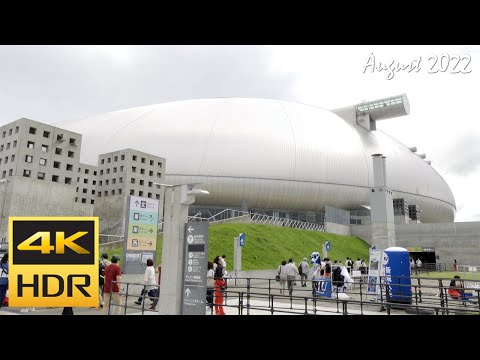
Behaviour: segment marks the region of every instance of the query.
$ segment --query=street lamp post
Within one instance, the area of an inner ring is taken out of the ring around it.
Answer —
[[[182,312],[182,297],[183,283],[182,279],[184,263],[184,247],[183,243],[184,231],[184,227],[188,220],[188,208],[195,200],[195,196],[203,194],[208,195],[208,191],[196,187],[196,184],[182,184],[174,185],[154,183],[156,185],[165,187],[164,225],[162,255],[162,268],[160,288],[160,305],[159,310],[160,314],[171,315],[180,315]]]

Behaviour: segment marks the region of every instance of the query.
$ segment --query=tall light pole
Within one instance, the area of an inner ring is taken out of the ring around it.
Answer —
[[[172,185],[168,184],[154,183],[156,185],[165,187],[164,225],[162,255],[162,268],[160,288],[160,305],[159,310],[160,314],[171,315],[180,315],[182,312],[182,302],[184,255],[184,227],[188,220],[188,208],[195,200],[195,196],[200,194],[209,195],[208,191],[197,188],[195,184],[184,184]]]
[[[3,228],[3,223],[4,209],[7,195],[8,179],[1,179],[0,182],[0,184],[5,183],[5,187],[2,205],[2,208],[0,218],[0,235],[3,235],[4,227]],[[7,223],[8,226],[8,220],[6,223]],[[3,237],[1,240],[3,241]]]

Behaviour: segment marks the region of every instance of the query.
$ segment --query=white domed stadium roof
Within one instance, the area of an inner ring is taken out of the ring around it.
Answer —
[[[369,204],[369,188],[373,185],[372,154],[381,153],[387,157],[387,186],[392,189],[394,198],[405,198],[409,204],[420,205],[423,222],[442,222],[453,221],[455,213],[455,202],[450,188],[440,175],[427,163],[405,146],[381,131],[368,131],[357,125],[349,123],[330,111],[317,107],[284,101],[253,98],[217,98],[172,102],[100,114],[79,120],[54,124],[82,134],[81,163],[97,165],[98,155],[126,148],[130,148],[166,158],[166,182],[172,183],[199,182],[212,195],[196,199],[198,204],[239,207],[244,200],[250,208],[288,210],[323,211],[326,205],[348,209],[357,208],[363,204]]]

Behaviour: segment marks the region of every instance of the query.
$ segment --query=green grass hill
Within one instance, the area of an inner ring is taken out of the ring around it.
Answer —
[[[233,270],[233,238],[242,233],[246,234],[245,245],[242,250],[242,270],[253,270],[276,269],[282,260],[294,259],[297,266],[305,256],[309,261],[310,254],[315,251],[321,252],[322,244],[327,241],[331,241],[331,251],[327,254],[331,260],[340,260],[344,263],[347,256],[353,259],[360,258],[368,262],[369,252],[369,245],[364,241],[358,238],[313,231],[259,224],[251,224],[235,223],[233,224],[218,224],[209,226],[209,261],[213,261],[214,257],[218,255],[226,255],[227,265],[227,270]],[[160,263],[162,247],[162,237],[160,236],[157,242],[157,263]],[[108,251],[109,256],[116,254],[121,255],[123,250],[121,247]]]

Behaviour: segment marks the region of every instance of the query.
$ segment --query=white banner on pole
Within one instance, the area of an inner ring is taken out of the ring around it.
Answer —
[[[380,295],[381,289],[379,285],[380,283],[380,277],[383,273],[382,270],[383,250],[375,249],[370,249],[369,267],[368,274],[368,284],[367,293],[370,295],[377,295],[377,300]]]

